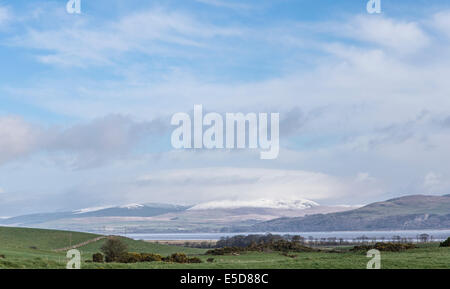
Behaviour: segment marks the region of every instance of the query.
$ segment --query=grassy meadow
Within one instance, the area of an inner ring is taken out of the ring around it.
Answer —
[[[205,255],[206,249],[190,248],[160,244],[121,238],[127,244],[129,252],[138,252],[155,253],[165,256],[177,252],[181,252],[191,256],[199,257],[203,262],[196,264],[182,264],[162,262],[153,262],[126,264],[112,263],[92,263],[92,254],[98,252],[105,241],[104,239],[78,248],[82,255],[82,268],[87,269],[117,268],[130,269],[143,269],[162,268],[173,269],[178,268],[193,269],[197,268],[226,269],[278,269],[282,268],[291,269],[301,268],[334,269],[365,269],[368,259],[364,252],[349,252],[350,247],[332,248],[334,252],[327,252],[326,249],[320,252],[293,253],[288,256],[283,255],[279,252],[247,252],[237,255],[225,255],[217,256]],[[53,250],[84,242],[98,237],[99,235],[75,232],[18,228],[0,228],[0,269],[39,269],[43,268],[64,269],[67,260],[64,252],[56,252]],[[381,267],[387,269],[414,268],[450,268],[450,248],[439,248],[437,243],[421,245],[417,248],[401,252],[381,252]],[[214,262],[207,262],[207,258],[214,258]]]

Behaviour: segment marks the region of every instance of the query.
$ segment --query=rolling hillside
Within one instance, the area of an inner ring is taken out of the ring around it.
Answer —
[[[45,251],[54,252],[55,250],[71,246],[101,237],[102,235],[78,232],[54,230],[7,227],[0,227],[0,254],[5,251],[12,250],[18,250]],[[130,239],[123,237],[117,237],[127,244],[129,251],[140,252],[150,252],[162,254],[168,254],[177,252],[194,253],[199,253],[205,250],[190,248],[186,248],[175,246],[165,245]],[[98,252],[106,239],[99,240],[77,248],[83,253],[93,253]]]
[[[16,268],[55,268],[64,269],[67,261],[66,254],[67,249],[63,250],[57,250],[85,242],[89,243],[85,245],[76,247],[81,253],[83,262],[92,259],[92,254],[100,251],[100,247],[104,244],[105,239],[95,240],[102,235],[77,232],[26,228],[0,227],[0,269],[5,268],[13,269]],[[179,252],[183,252],[190,255],[205,253],[204,249],[189,248],[145,242],[122,237],[118,237],[127,245],[129,251],[134,252],[144,252],[160,254],[164,256]]]

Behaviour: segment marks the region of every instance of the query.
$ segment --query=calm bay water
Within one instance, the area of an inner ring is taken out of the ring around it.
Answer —
[[[365,236],[371,239],[373,238],[390,240],[394,236],[400,236],[404,238],[412,238],[415,240],[418,235],[423,234],[427,234],[433,237],[434,240],[443,240],[450,237],[450,230],[412,230],[408,231],[351,231],[329,232],[275,232],[271,234],[283,235],[287,234],[292,235],[299,235],[307,238],[311,236],[316,239],[335,237],[344,239],[345,240],[352,240],[362,236]],[[127,237],[139,240],[214,240],[218,240],[222,237],[231,237],[236,235],[265,234],[268,232],[256,233],[250,233],[243,232],[239,233],[177,233],[155,234],[152,233],[148,234],[126,234]]]

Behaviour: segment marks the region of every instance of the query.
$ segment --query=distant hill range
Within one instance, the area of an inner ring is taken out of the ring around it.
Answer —
[[[168,213],[184,211],[190,207],[162,204],[130,204],[125,206],[90,208],[64,212],[47,213],[31,214],[8,218],[0,220],[0,224],[20,226],[31,226],[49,222],[54,222],[59,220],[91,218],[108,217],[150,217]]]
[[[162,204],[133,204],[122,206],[95,208],[90,208],[67,212],[45,213],[25,215],[0,220],[0,225],[71,230],[109,234],[136,233],[187,233],[210,232],[298,232],[321,231],[394,230],[431,229],[450,229],[450,195],[438,196],[412,195],[370,204],[363,207],[339,206],[323,206],[308,200],[270,200],[236,201],[225,200],[200,204],[193,206],[182,206]]]
[[[109,234],[118,233],[168,233],[191,232],[219,232],[224,228],[240,225],[253,225],[265,221],[283,217],[298,217],[313,214],[345,211],[355,207],[345,206],[323,206],[308,200],[272,200],[263,199],[250,201],[241,201],[225,200],[198,204],[194,206],[181,206],[162,204],[133,204],[122,206],[95,208],[89,208],[66,212],[44,213],[25,215],[4,219],[0,219],[0,225],[84,231]]]
[[[421,195],[412,195],[388,200],[386,201],[373,203],[360,208],[343,212],[324,214],[315,214],[302,217],[286,218],[279,218],[248,226],[228,228],[229,231],[246,231],[263,232],[267,231],[278,232],[292,232],[337,231],[378,230],[404,230],[427,229],[450,229],[450,195],[439,196]]]

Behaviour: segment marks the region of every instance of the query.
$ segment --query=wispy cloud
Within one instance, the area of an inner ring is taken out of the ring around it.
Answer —
[[[24,35],[17,36],[9,42],[13,45],[42,50],[47,52],[38,56],[39,60],[45,63],[69,66],[110,65],[116,62],[117,57],[127,53],[138,53],[146,55],[158,55],[163,57],[181,55],[189,55],[181,47],[205,48],[210,45],[207,41],[219,37],[228,37],[241,35],[239,29],[223,27],[219,27],[211,23],[204,23],[186,13],[170,11],[161,8],[124,16],[116,22],[109,22],[98,24],[93,21],[74,21],[71,25],[67,24],[59,29],[43,29],[35,28],[31,29]]]
[[[245,4],[240,1],[229,1],[211,0],[194,0],[197,2],[209,5],[237,10],[245,10],[252,9],[252,6]]]
[[[1,29],[3,25],[4,27],[8,22],[12,20],[12,14],[11,10],[7,7],[3,6],[0,6],[0,27]]]

